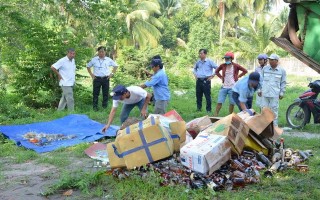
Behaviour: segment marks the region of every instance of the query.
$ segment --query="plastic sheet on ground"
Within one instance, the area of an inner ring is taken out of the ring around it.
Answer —
[[[107,136],[111,137],[116,135],[116,131],[120,128],[117,126],[111,126],[104,134],[100,133],[104,125],[98,122],[91,120],[88,116],[84,115],[76,114],[72,114],[67,116],[54,120],[47,122],[42,122],[29,124],[19,125],[6,125],[0,126],[0,132],[10,139],[15,141],[17,145],[22,146],[26,148],[31,149],[39,153],[47,152],[55,150],[62,147],[66,147],[75,145],[80,143],[87,142],[91,142],[99,139],[103,137]],[[37,138],[32,139],[31,136],[36,136]]]

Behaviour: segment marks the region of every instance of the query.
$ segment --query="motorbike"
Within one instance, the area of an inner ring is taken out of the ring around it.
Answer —
[[[295,99],[293,103],[289,106],[286,112],[286,120],[288,124],[291,128],[295,128],[297,129],[302,128],[308,123],[310,123],[311,115],[312,114],[313,115],[314,123],[320,123],[320,100],[317,100],[318,95],[320,92],[320,80],[313,81],[308,79],[310,81],[308,85],[310,89],[306,91],[299,96],[299,98]]]

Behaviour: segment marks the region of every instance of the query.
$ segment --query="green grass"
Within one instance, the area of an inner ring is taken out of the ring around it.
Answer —
[[[84,143],[71,147],[59,149],[53,152],[42,154],[38,154],[32,151],[16,146],[13,142],[6,139],[0,134],[0,181],[4,179],[3,171],[4,167],[8,163],[23,163],[32,160],[39,164],[47,164],[56,166],[59,172],[59,179],[53,184],[44,190],[42,194],[49,195],[60,193],[64,190],[72,188],[81,191],[79,199],[101,198],[106,196],[110,199],[224,199],[318,199],[320,194],[320,160],[319,156],[320,148],[320,139],[304,139],[284,136],[286,145],[294,149],[312,149],[315,156],[307,162],[310,169],[309,173],[305,174],[300,173],[293,170],[289,170],[283,173],[278,173],[274,178],[270,179],[262,177],[261,183],[247,186],[245,188],[230,192],[222,191],[214,193],[208,190],[188,190],[182,186],[177,186],[159,187],[159,178],[156,174],[152,173],[145,179],[135,176],[125,180],[119,180],[115,179],[111,176],[107,176],[101,171],[92,172],[84,169],[83,164],[72,168],[74,160],[92,161],[82,152],[92,144]],[[172,98],[170,102],[168,110],[175,109],[187,121],[206,115],[206,111],[200,112],[196,112],[195,86],[191,85],[186,94],[179,96],[175,96],[172,88]],[[65,116],[69,112],[58,112],[53,109],[46,109],[36,110],[21,106],[18,108],[23,110],[24,114],[16,118],[12,118],[5,116],[0,116],[2,120],[1,124],[20,124],[52,120]],[[295,77],[289,76],[287,91],[284,99],[280,101],[279,118],[279,125],[282,127],[287,126],[285,118],[285,114],[288,107],[299,94],[307,89],[307,84],[306,77]],[[111,100],[107,109],[96,112],[92,110],[92,105],[82,101],[76,97],[76,113],[86,114],[92,119],[100,122],[105,123],[111,107]],[[212,86],[212,109],[214,111],[220,84],[215,82]],[[320,125],[309,124],[300,131],[319,133]],[[228,102],[226,102],[220,112],[220,116],[226,116],[228,112]],[[118,109],[114,124],[119,125],[119,116],[122,109]],[[139,116],[139,111],[136,107],[131,114],[131,116]],[[16,100],[13,94],[9,94],[9,100]],[[46,174],[42,175],[52,178],[52,174]],[[149,111],[153,110],[153,106],[149,106]],[[205,106],[205,98],[203,101],[203,109]],[[11,114],[16,117],[16,112]]]

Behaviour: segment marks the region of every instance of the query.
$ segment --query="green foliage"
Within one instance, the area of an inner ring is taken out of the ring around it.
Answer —
[[[103,181],[104,171],[99,171],[93,174],[85,172],[82,170],[78,170],[72,173],[65,171],[60,175],[60,180],[56,183],[50,186],[46,191],[42,193],[42,195],[47,196],[55,193],[60,190],[71,189],[79,189],[84,193],[89,194],[90,190],[92,186],[96,186],[100,184],[103,184]]]
[[[160,40],[159,40],[161,45],[166,49],[175,49],[177,46],[177,39],[178,29],[174,26],[173,21],[170,20],[166,18],[161,18],[161,20],[163,24],[162,34]]]

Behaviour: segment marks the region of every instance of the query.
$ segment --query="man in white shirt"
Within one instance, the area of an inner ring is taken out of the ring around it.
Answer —
[[[87,65],[87,69],[89,73],[93,80],[93,109],[97,111],[98,109],[98,104],[99,94],[102,87],[102,93],[103,97],[102,106],[104,108],[106,108],[108,103],[109,87],[110,78],[114,75],[118,66],[117,63],[110,58],[106,56],[106,48],[102,46],[100,46],[97,50],[99,55],[95,57],[91,59],[91,60]],[[114,67],[113,68],[111,73],[110,67]],[[91,69],[93,66],[93,74],[91,70]]]
[[[122,85],[118,85],[112,90],[114,91],[110,94],[113,98],[113,106],[110,112],[108,120],[106,125],[103,127],[102,132],[105,132],[110,126],[111,125],[115,115],[118,105],[119,107],[119,102],[123,103],[123,105],[120,117],[121,125],[128,118],[130,113],[132,109],[136,106],[140,109],[141,115],[142,117],[146,118],[147,116],[147,108],[150,101],[152,95],[142,88],[138,86],[130,86],[126,88],[126,87]]]
[[[74,58],[75,56],[75,49],[71,48],[68,51],[66,56],[60,59],[55,63],[51,66],[51,68],[58,77],[59,81],[59,86],[61,87],[62,91],[62,96],[59,103],[58,108],[58,110],[64,110],[67,105],[68,111],[74,111],[74,106],[73,87],[75,83],[76,66]]]

